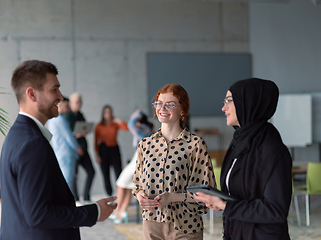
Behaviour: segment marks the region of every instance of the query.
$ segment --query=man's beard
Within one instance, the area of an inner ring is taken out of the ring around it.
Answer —
[[[50,118],[57,117],[58,115],[58,111],[57,107],[55,111],[53,108],[54,107],[49,108],[44,106],[43,104],[39,104],[38,109],[39,113],[40,113],[45,116],[48,118],[46,119],[52,119]]]

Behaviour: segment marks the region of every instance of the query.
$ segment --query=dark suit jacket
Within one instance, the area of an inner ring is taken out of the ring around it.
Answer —
[[[19,115],[8,134],[3,145],[1,156],[1,181],[2,203],[1,230],[1,239],[6,240],[49,240],[53,239],[58,240],[73,240],[80,239],[79,226],[91,226],[95,224],[98,216],[97,206],[94,204],[76,208],[73,196],[63,176],[54,153],[49,143],[33,120],[25,115]]]

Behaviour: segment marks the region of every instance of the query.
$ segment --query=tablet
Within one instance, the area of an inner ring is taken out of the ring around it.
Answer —
[[[94,124],[92,122],[78,121],[77,121],[75,125],[73,133],[76,135],[76,134],[81,133],[85,131],[88,133],[90,133],[92,131],[93,127]]]
[[[200,185],[198,186],[187,186],[186,189],[187,190],[193,193],[201,192],[207,194],[216,196],[222,198],[223,200],[230,201],[235,201],[238,199],[234,197],[223,192],[208,185]]]

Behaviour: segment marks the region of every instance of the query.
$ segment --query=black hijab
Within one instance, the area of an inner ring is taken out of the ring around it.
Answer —
[[[229,89],[232,94],[235,106],[238,119],[241,127],[246,127],[258,121],[267,122],[274,114],[276,110],[279,95],[279,91],[277,85],[273,82],[269,80],[265,80],[256,78],[252,78],[250,79],[242,80],[237,82],[232,85]]]
[[[276,110],[279,95],[279,91],[277,86],[273,81],[254,78],[237,81],[229,89],[232,94],[233,101],[235,106],[237,116],[240,127],[235,126],[235,132],[231,143],[226,154],[222,165],[221,180],[221,187],[223,191],[228,192],[225,182],[226,176],[235,158],[238,159],[230,176],[230,193],[241,199],[254,199],[263,195],[263,190],[275,164],[275,154],[285,148],[278,132],[272,124],[267,121],[272,117]],[[273,139],[273,142],[267,144],[265,139]]]

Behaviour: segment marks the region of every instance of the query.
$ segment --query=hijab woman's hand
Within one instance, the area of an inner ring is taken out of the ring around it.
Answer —
[[[199,192],[195,193],[197,194],[193,194],[195,199],[199,201],[204,202],[208,208],[210,208],[214,211],[220,211],[225,209],[226,205],[226,201],[225,201],[220,198],[216,196],[211,195]]]

